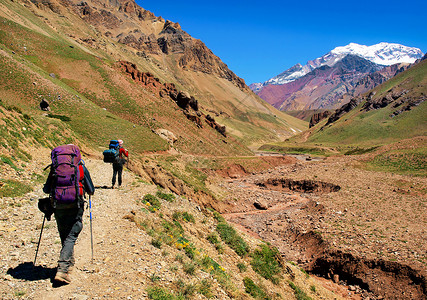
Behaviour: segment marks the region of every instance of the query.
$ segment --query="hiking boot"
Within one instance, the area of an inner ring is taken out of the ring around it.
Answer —
[[[111,187],[111,189],[114,189],[115,188],[113,184]]]
[[[63,284],[67,284],[71,283],[71,280],[68,273],[66,273],[58,271],[55,276],[54,280]]]
[[[70,266],[69,264],[67,272],[70,276],[74,268],[75,261],[74,254],[73,254],[70,260]]]

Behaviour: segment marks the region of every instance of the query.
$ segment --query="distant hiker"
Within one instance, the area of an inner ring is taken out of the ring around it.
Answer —
[[[70,274],[75,263],[74,252],[74,245],[83,227],[82,220],[84,209],[84,203],[85,193],[93,196],[95,189],[89,173],[84,164],[79,148],[71,144],[59,146],[52,150],[51,156],[52,162],[50,172],[46,182],[43,188],[44,192],[50,194],[51,203],[53,210],[62,244],[55,281],[65,285],[71,283]]]
[[[116,182],[116,175],[118,178],[118,186],[120,187],[122,184],[122,176],[123,166],[126,162],[125,156],[126,157],[128,157],[128,151],[124,148],[123,147],[123,142],[122,140],[118,140],[119,146],[119,153],[118,157],[113,163],[113,170],[112,185],[112,189],[114,189],[114,186]]]

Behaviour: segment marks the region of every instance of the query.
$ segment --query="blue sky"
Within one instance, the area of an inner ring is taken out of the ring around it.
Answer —
[[[420,48],[423,53],[427,52],[427,25],[426,19],[427,0],[416,0],[397,1],[393,0],[327,1],[298,0],[290,1],[267,0],[263,1],[225,1],[221,0],[203,1],[136,0],[137,4],[159,16],[180,24],[183,29],[195,38],[202,40],[233,71],[247,83],[262,82],[284,71],[297,63],[305,64],[309,60],[322,56],[337,46],[344,46],[352,42],[365,45],[371,45],[381,42],[399,43],[408,46]]]

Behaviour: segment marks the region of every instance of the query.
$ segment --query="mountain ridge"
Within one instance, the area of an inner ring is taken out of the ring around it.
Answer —
[[[34,63],[48,73],[54,73],[77,91],[86,95],[99,105],[109,107],[115,95],[132,98],[137,96],[135,91],[123,89],[118,75],[109,75],[120,69],[115,67],[117,61],[127,61],[136,65],[141,72],[149,73],[161,83],[173,83],[178,91],[184,91],[197,100],[201,110],[206,116],[210,114],[219,125],[227,127],[227,131],[239,136],[240,141],[255,143],[265,139],[277,138],[276,131],[282,136],[288,136],[306,127],[305,123],[295,120],[271,107],[251,92],[249,88],[216,56],[199,40],[193,38],[181,29],[178,23],[167,21],[136,5],[134,1],[91,1],[83,2],[79,1],[63,2],[53,0],[41,1],[30,1],[24,0],[11,3],[10,9],[3,5],[4,11],[0,9],[0,16],[10,19],[31,31],[41,34],[37,39],[57,40],[60,44],[64,43],[68,49],[59,53],[52,50],[41,56],[31,45],[26,45],[29,51],[22,51],[25,42],[18,35],[16,44],[6,46],[26,59],[30,54],[35,56]],[[139,106],[150,106],[152,102],[161,101],[160,90],[147,89],[142,93],[150,95],[143,100],[137,100]],[[127,117],[132,122],[153,119],[146,114],[152,113],[152,109],[145,109],[141,112],[147,116],[130,116],[139,110],[120,115]],[[80,50],[94,56],[97,62],[88,60],[84,63],[80,55]],[[74,62],[66,64],[62,62],[67,59],[60,56],[66,52],[73,56]],[[162,124],[155,125],[176,132],[176,127],[168,125],[165,117]],[[89,69],[99,64],[105,67],[96,66],[95,73],[88,77]],[[114,88],[105,82],[113,78],[115,82]],[[117,112],[125,109],[113,104]],[[20,16],[12,10],[25,11]],[[234,115],[239,115],[242,119],[236,119]],[[7,36],[11,41],[16,37]],[[44,58],[48,54],[53,57]],[[11,30],[5,29],[6,33]],[[166,104],[163,99],[162,105]]]
[[[335,109],[361,94],[389,79],[410,66],[412,63],[400,62],[396,64],[390,64],[397,61],[414,62],[422,57],[422,52],[416,48],[412,48],[396,44],[382,43],[368,47],[354,43],[344,47],[338,47],[321,57],[308,62],[305,66],[299,64],[262,84],[250,85],[254,92],[267,102],[280,110],[286,111],[301,110]],[[312,74],[316,74],[316,78],[312,78]]]
[[[346,46],[337,47],[321,57],[308,61],[304,66],[299,63],[263,83],[255,83],[256,86],[262,85],[263,86],[270,84],[284,84],[290,82],[299,78],[310,72],[314,69],[324,65],[332,66],[349,54],[356,55],[379,65],[384,66],[388,66],[401,63],[413,63],[418,59],[420,59],[423,55],[420,49],[414,47],[410,47],[398,44],[382,42],[371,46],[360,45],[356,43],[351,43]]]

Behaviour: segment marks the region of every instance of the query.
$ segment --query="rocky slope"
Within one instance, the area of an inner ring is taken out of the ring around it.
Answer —
[[[279,109],[287,111],[293,110],[324,109],[336,108],[346,103],[353,97],[360,95],[391,78],[407,68],[409,64],[413,63],[422,57],[422,52],[418,49],[395,44],[382,43],[368,47],[363,45],[351,44],[345,47],[338,47],[327,54],[309,62],[304,66],[298,64],[264,83],[251,85],[252,89],[262,98]],[[316,78],[312,79],[314,73]]]
[[[85,21],[93,26],[102,34],[118,42],[140,51],[139,55],[144,56],[148,54],[175,56],[180,68],[212,74],[228,80],[240,88],[246,88],[244,80],[238,77],[216,56],[206,47],[202,41],[193,38],[187,33],[181,29],[180,25],[156,16],[151,12],[144,9],[136,4],[134,0],[106,1],[69,1],[65,2],[52,0],[46,1],[31,0],[38,8],[50,10],[55,13],[62,14],[67,10],[75,13]]]
[[[245,174],[229,179],[223,186],[225,191],[239,199],[239,206],[225,208],[221,210],[229,221],[239,225],[255,236],[269,241],[280,249],[281,253],[286,260],[296,261],[316,273],[342,283],[352,291],[366,299],[426,299],[426,273],[425,263],[419,259],[424,253],[423,225],[424,215],[417,212],[417,208],[424,200],[427,195],[418,188],[426,186],[426,179],[378,172],[366,172],[358,167],[365,157],[345,157],[334,157],[319,161],[302,159],[290,165],[281,166],[273,170],[251,174]],[[414,141],[407,141],[394,147],[409,147]]]
[[[65,103],[72,103],[77,112],[78,103],[68,99],[79,97],[84,111],[93,116],[103,110],[114,115],[109,121],[119,120],[128,122],[152,138],[152,133],[166,130],[176,137],[175,148],[180,151],[217,152],[225,153],[248,152],[247,146],[265,141],[291,135],[304,129],[306,124],[278,111],[253,94],[201,41],[196,40],[180,29],[179,24],[165,21],[131,2],[110,2],[14,1],[6,1],[0,6],[1,29],[4,34],[2,42],[0,71],[5,79],[0,86],[5,104],[18,106],[26,112],[36,113],[40,101],[44,99],[49,103],[54,115],[67,115],[70,108]],[[190,113],[176,102],[176,97],[164,97],[172,90],[192,98],[192,103],[197,103],[197,109]],[[137,81],[129,81],[129,73],[121,67],[120,61],[126,61],[145,76]],[[70,125],[87,139],[94,138],[86,126],[76,129],[79,125],[74,118]],[[201,123],[197,113],[210,117]],[[104,130],[96,139],[109,132]],[[122,133],[124,128],[113,127]],[[125,139],[132,139],[136,135],[132,134]],[[12,88],[11,81],[16,86],[21,88]],[[90,102],[97,107],[85,105]]]
[[[331,67],[348,55],[354,55],[369,61],[380,66],[389,66],[404,63],[413,63],[424,55],[423,54],[420,49],[392,43],[381,43],[370,46],[361,45],[354,43],[350,43],[349,45],[341,47],[337,47],[323,56],[307,62],[306,65],[297,64],[284,72],[264,82],[261,86],[272,84],[284,84],[295,80],[302,77],[316,68],[326,65]],[[260,84],[256,82],[255,86],[260,86]]]
[[[327,66],[320,67],[314,70],[302,77],[291,82],[279,85],[268,85],[256,93],[262,98],[277,108],[284,111],[295,110],[309,110],[337,108],[349,101],[351,97],[355,97],[368,91],[408,68],[409,64],[403,65],[395,65],[385,68],[357,56],[348,55],[331,67]]]
[[[52,283],[60,247],[59,238],[54,220],[45,223],[35,267],[33,263],[42,223],[42,215],[37,208],[37,199],[44,196],[38,183],[33,192],[17,197],[1,197],[0,239],[2,244],[0,258],[3,262],[0,271],[0,294],[2,299],[24,298],[29,299],[92,299],[101,298],[132,299],[158,299],[162,295],[171,299],[249,299],[253,298],[245,291],[244,278],[250,278],[272,299],[292,299],[294,292],[285,280],[289,280],[314,299],[339,299],[346,289],[337,286],[333,288],[337,294],[323,287],[322,281],[306,275],[295,265],[285,263],[280,284],[274,284],[256,275],[250,264],[250,256],[241,257],[225,244],[217,241],[216,245],[209,241],[209,236],[215,235],[217,224],[212,212],[196,204],[193,199],[171,194],[173,199],[160,201],[159,209],[153,209],[143,197],[148,194],[155,195],[159,190],[155,184],[150,183],[149,177],[139,177],[125,169],[123,189],[108,189],[112,172],[111,165],[103,163],[98,156],[85,155],[85,161],[97,188],[92,200],[92,218],[94,254],[92,261],[91,250],[91,237],[89,211],[84,214],[84,228],[75,247],[76,267],[72,274],[72,284],[65,286],[58,286]],[[33,163],[23,173],[37,171],[38,164],[47,164],[50,152],[46,149],[33,149]],[[256,248],[261,241],[239,231],[250,248]],[[181,237],[173,231],[169,232],[170,242],[162,242],[158,234],[168,229],[181,230]],[[185,213],[189,219],[177,218]],[[186,246],[195,252],[186,251]],[[184,237],[188,243],[180,242]]]
[[[396,138],[415,136],[424,136],[426,132],[425,112],[426,90],[424,83],[427,82],[427,65],[425,59],[416,64],[408,70],[399,74],[391,80],[382,84],[371,91],[360,97],[352,98],[349,102],[333,112],[326,122],[322,124],[322,131],[329,131],[329,133],[342,129],[343,118],[346,123],[346,130],[354,130],[354,127],[363,127],[370,126],[369,132],[377,134],[383,130],[379,125],[372,124],[380,118],[385,122],[394,121],[393,132],[387,133],[379,134],[383,139],[392,136],[396,133]],[[362,119],[370,113],[372,120],[367,122]],[[359,134],[360,129],[356,129],[354,134]],[[354,117],[360,119],[355,121]],[[348,117],[351,113],[352,117]]]

